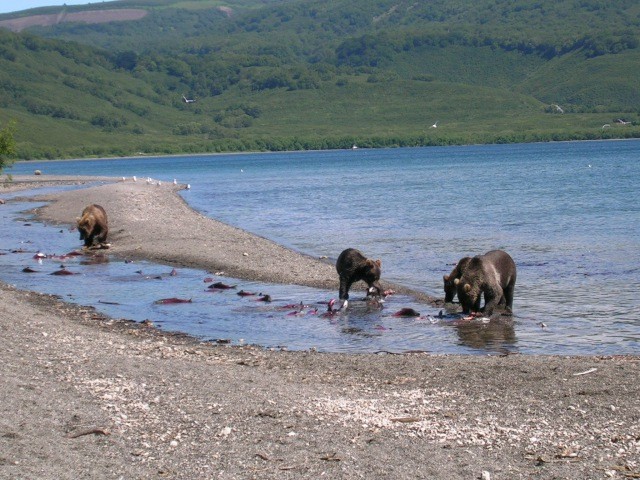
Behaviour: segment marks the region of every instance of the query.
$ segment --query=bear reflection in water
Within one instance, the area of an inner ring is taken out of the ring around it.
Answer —
[[[454,322],[454,326],[461,344],[477,349],[483,349],[510,352],[506,347],[517,344],[513,321],[509,318],[502,317],[493,319],[486,323],[479,320]]]

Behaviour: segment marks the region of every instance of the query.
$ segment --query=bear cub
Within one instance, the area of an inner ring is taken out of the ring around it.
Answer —
[[[464,313],[481,312],[480,306],[481,298],[483,294],[485,303],[482,311],[485,316],[490,317],[497,305],[505,305],[507,312],[511,313],[516,279],[516,265],[510,255],[501,250],[492,250],[483,255],[473,257],[465,267],[461,277],[455,280],[458,297]]]
[[[81,216],[77,221],[77,227],[80,234],[80,240],[84,240],[84,246],[90,248],[94,246],[98,246],[106,242],[108,231],[108,225],[106,212],[102,206],[95,204],[91,204],[84,208]]]
[[[449,275],[443,275],[445,297],[444,299],[445,303],[452,303],[457,291],[457,287],[455,283],[455,280],[460,278],[471,259],[471,257],[464,257],[460,259]]]
[[[366,282],[369,288],[368,292],[381,297],[383,291],[379,281],[381,273],[381,260],[369,260],[359,251],[352,248],[348,248],[341,253],[337,259],[336,268],[340,280],[339,295],[339,299],[343,301],[341,308],[346,308],[348,304],[349,294],[349,290],[353,283],[362,280]]]

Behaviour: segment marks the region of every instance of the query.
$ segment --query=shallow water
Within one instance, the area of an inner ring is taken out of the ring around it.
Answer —
[[[460,257],[502,247],[513,256],[518,266],[513,323],[457,325],[453,317],[438,319],[434,310],[401,297],[391,297],[382,311],[369,311],[364,304],[354,306],[348,315],[328,319],[314,315],[291,316],[278,310],[276,304],[260,305],[231,293],[207,294],[191,304],[158,306],[151,303],[162,291],[156,283],[137,280],[136,291],[142,297],[142,285],[155,285],[143,302],[115,315],[137,319],[151,318],[166,328],[185,330],[210,338],[225,338],[263,345],[338,351],[421,350],[464,353],[504,348],[525,353],[637,353],[640,339],[640,230],[639,225],[640,141],[628,141],[439,148],[180,157],[18,164],[11,173],[29,173],[37,168],[46,173],[152,177],[191,183],[192,189],[183,194],[188,203],[203,213],[313,255],[333,258],[350,245],[383,262],[383,278],[441,297],[443,276]],[[285,286],[240,284],[238,288],[266,291],[286,303],[326,301],[337,293]],[[186,282],[184,295],[203,289],[203,272],[182,273],[164,282]],[[109,262],[104,278],[97,277],[98,286],[128,272],[131,265]],[[423,319],[399,319],[390,315],[404,306],[412,306],[422,313]],[[79,246],[74,234],[70,236],[68,249]]]

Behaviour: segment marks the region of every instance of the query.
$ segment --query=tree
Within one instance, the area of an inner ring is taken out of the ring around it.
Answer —
[[[14,136],[15,128],[15,123],[13,121],[0,130],[0,174],[4,168],[9,166],[13,163],[13,159],[11,157],[15,156],[16,152],[16,148]]]

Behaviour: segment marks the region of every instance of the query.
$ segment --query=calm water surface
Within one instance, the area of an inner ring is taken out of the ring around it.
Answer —
[[[297,287],[253,284],[224,279],[246,290],[267,291],[278,300],[267,305],[229,293],[206,293],[205,272],[187,271],[168,277],[167,267],[116,262],[89,266],[77,264],[84,281],[41,274],[38,280],[19,272],[32,255],[9,253],[35,229],[44,229],[60,241],[60,252],[80,246],[75,233],[14,220],[21,207],[6,204],[2,209],[5,234],[0,239],[0,262],[5,262],[3,280],[40,291],[62,284],[60,293],[80,303],[90,303],[92,290],[105,292],[102,301],[130,293],[133,283],[138,298],[98,307],[109,314],[140,320],[150,318],[168,329],[176,329],[210,338],[225,338],[263,345],[351,352],[421,350],[452,353],[479,353],[499,349],[530,353],[592,354],[640,353],[640,202],[640,141],[623,141],[432,148],[174,157],[27,163],[16,164],[10,174],[31,173],[35,168],[47,173],[150,177],[170,181],[174,178],[193,187],[182,195],[196,210],[314,256],[336,257],[345,247],[355,247],[383,262],[383,278],[441,297],[443,276],[459,258],[502,247],[512,255],[518,267],[513,324],[462,324],[453,316],[437,319],[435,310],[402,297],[391,297],[381,311],[356,303],[350,314],[328,319],[309,312],[337,293]],[[194,301],[184,305],[155,305],[153,300],[179,292]],[[408,305],[423,313],[420,319],[398,319],[391,314]],[[300,301],[311,306],[298,315],[280,307]],[[28,245],[30,249],[52,251],[50,246]]]

